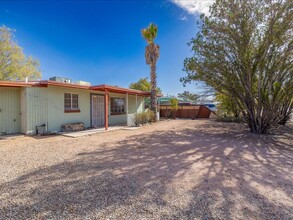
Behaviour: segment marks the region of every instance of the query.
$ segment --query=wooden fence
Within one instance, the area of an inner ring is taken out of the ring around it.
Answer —
[[[177,110],[172,110],[170,105],[161,105],[160,108],[160,117],[167,118],[167,117],[180,118],[189,118],[193,119],[200,118],[209,118],[211,111],[210,109],[203,105],[179,105]]]

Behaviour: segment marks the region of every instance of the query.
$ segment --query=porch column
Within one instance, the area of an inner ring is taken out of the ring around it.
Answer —
[[[130,113],[129,112],[129,108],[128,99],[128,93],[126,93],[126,114]]]
[[[160,99],[156,99],[158,100],[157,103],[158,108],[157,111],[160,112]]]
[[[137,93],[136,95],[136,114],[137,112]]]
[[[108,101],[109,99],[109,95],[107,90],[105,90],[105,98],[104,102],[105,106],[105,115],[104,113],[105,121],[105,130],[108,130],[108,106],[109,108],[108,104],[109,105]]]

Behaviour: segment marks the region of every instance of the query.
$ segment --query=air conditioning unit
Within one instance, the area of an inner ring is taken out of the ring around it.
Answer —
[[[74,84],[86,86],[90,86],[91,85],[90,82],[82,81],[78,81],[74,82]]]
[[[65,83],[71,83],[71,79],[69,78],[54,76],[56,77],[52,77],[48,79],[51,81],[53,81]]]

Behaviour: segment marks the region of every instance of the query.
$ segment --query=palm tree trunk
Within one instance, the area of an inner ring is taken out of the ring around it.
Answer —
[[[150,75],[151,81],[151,93],[150,91],[151,99],[151,109],[156,115],[157,111],[157,88],[156,71],[156,66],[153,62],[150,66],[151,70],[151,77]]]

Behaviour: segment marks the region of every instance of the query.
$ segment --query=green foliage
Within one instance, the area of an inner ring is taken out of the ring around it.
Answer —
[[[242,118],[231,116],[232,115],[227,115],[223,114],[224,115],[218,115],[216,119],[216,121],[221,122],[228,122],[239,123],[244,121],[241,119]]]
[[[137,125],[137,126],[141,124],[142,126],[142,124],[151,123],[156,121],[156,114],[152,111],[147,111],[145,112],[136,114],[135,117],[135,125]]]
[[[134,89],[142,91],[150,92],[151,90],[151,84],[148,79],[147,76],[146,78],[142,78],[140,79],[136,82],[130,84],[129,87],[130,89]],[[158,87],[157,88],[157,94],[162,94],[162,90]]]
[[[174,98],[172,98],[168,101],[170,102],[170,106],[172,110],[177,110],[178,108],[178,103],[179,103],[178,99]]]
[[[188,91],[184,91],[183,93],[178,93],[178,98],[181,98],[185,100],[189,100],[193,102],[197,102],[199,98],[199,95],[194,93],[192,93]]]
[[[152,23],[150,23],[150,25],[148,27],[141,30],[141,33],[143,37],[149,44],[153,43],[155,38],[156,38],[158,30],[158,26]]]
[[[0,80],[23,80],[27,77],[31,80],[35,80],[40,78],[41,74],[39,69],[39,65],[38,61],[29,56],[29,57],[25,56],[23,52],[21,47],[18,46],[15,40],[12,31],[8,28],[3,25],[0,29]]]
[[[253,133],[266,133],[270,129],[291,115],[293,107],[293,67],[292,63],[293,57],[293,51],[292,47],[293,43],[293,13],[291,0],[274,1],[264,0],[238,1],[232,0],[223,0],[215,2],[211,8],[211,15],[208,17],[203,15],[199,24],[200,32],[191,40],[190,44],[194,53],[193,57],[185,59],[184,65],[187,75],[180,80],[184,83],[194,81],[202,81],[220,94],[224,94],[229,97],[234,97],[244,119]]]
[[[224,94],[218,93],[216,93],[216,101],[220,103],[218,104],[217,105],[217,110],[218,116],[235,118],[239,118],[241,114],[241,110],[238,105],[235,97],[231,96],[228,96]]]

